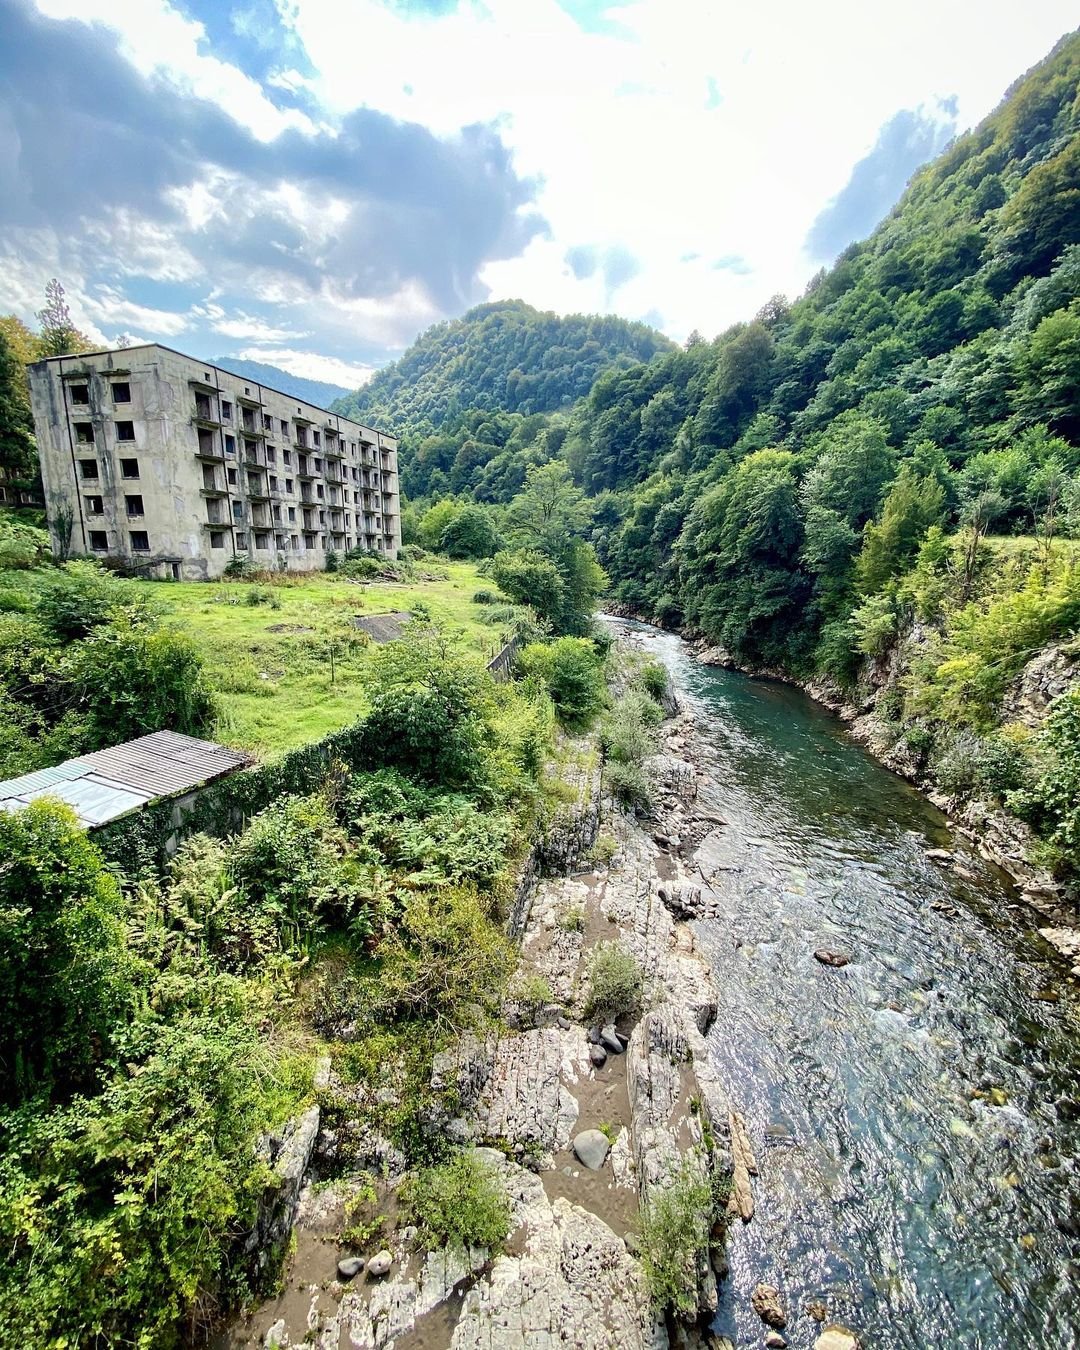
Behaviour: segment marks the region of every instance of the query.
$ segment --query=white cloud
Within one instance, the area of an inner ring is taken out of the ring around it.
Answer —
[[[121,331],[134,330],[172,337],[187,331],[191,324],[190,314],[162,310],[137,304],[125,298],[122,292],[113,287],[100,285],[81,297],[81,311],[101,328],[116,333]]]
[[[250,316],[241,314],[233,318],[215,318],[210,325],[214,331],[232,339],[262,342],[278,342],[311,337],[312,333],[277,327]]]
[[[103,25],[118,33],[123,51],[142,74],[161,73],[178,86],[217,105],[261,140],[269,141],[291,126],[311,132],[315,127],[309,118],[297,110],[280,110],[266,96],[258,82],[233,65],[198,50],[205,35],[204,25],[183,15],[166,0],[37,0],[37,8],[49,17]]]
[[[814,269],[801,244],[820,209],[843,187],[854,163],[873,146],[880,126],[896,112],[957,95],[961,126],[985,116],[1020,72],[1039,59],[1076,18],[1071,2],[1046,0],[1033,10],[991,0],[973,24],[970,6],[955,0],[919,0],[892,10],[851,0],[814,5],[778,0],[749,5],[691,0],[646,0],[610,7],[616,30],[585,34],[554,0],[487,0],[442,16],[406,16],[373,0],[281,0],[318,73],[307,85],[323,104],[341,114],[360,102],[447,134],[472,121],[497,119],[520,172],[543,177],[539,204],[550,223],[554,242],[534,241],[520,258],[490,265],[484,275],[496,296],[516,295],[556,309],[602,307],[606,298],[595,278],[578,281],[561,265],[567,247],[622,244],[638,258],[642,271],[613,298],[623,314],[659,310],[678,337],[697,326],[712,332],[755,311],[773,292],[799,292]],[[745,257],[751,271],[741,279],[711,264],[729,253]],[[702,255],[696,263],[679,262],[688,252]]]
[[[351,389],[365,384],[373,375],[375,367],[351,363],[314,352],[268,347],[246,347],[234,354],[241,359],[269,363],[298,376],[328,382]]]

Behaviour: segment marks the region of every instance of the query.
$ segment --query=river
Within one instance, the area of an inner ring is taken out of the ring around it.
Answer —
[[[750,1292],[761,1279],[779,1287],[788,1311],[787,1339],[793,1347],[810,1347],[819,1329],[803,1310],[814,1299],[881,1350],[1071,1346],[1080,1343],[1080,1238],[1080,1184],[1074,1162],[1080,1142],[1078,1003],[1065,969],[1004,877],[950,832],[946,819],[905,782],[882,767],[847,734],[842,722],[794,688],[696,664],[683,640],[641,625],[618,622],[668,666],[681,699],[694,713],[705,748],[702,769],[714,780],[705,791],[724,819],[713,889],[722,897],[721,917],[696,926],[720,991],[720,1009],[708,1043],[735,1107],[744,1112],[757,1151],[756,1216],[730,1233],[730,1270],[715,1328],[741,1346],[761,1345],[763,1328],[750,1308]],[[954,849],[970,879],[925,857],[930,847]],[[812,953],[820,947],[842,950],[853,958],[843,970],[821,966]]]

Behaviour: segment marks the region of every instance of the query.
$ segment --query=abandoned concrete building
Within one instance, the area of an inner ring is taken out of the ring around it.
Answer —
[[[358,548],[396,558],[401,541],[396,439],[326,410],[156,343],[40,361],[29,368],[31,396],[50,531],[57,551],[121,559],[146,575],[188,580],[220,577],[232,556],[245,553],[256,567],[302,571],[323,568],[328,552]]]

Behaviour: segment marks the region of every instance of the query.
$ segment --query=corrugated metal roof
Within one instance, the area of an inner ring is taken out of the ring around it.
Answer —
[[[210,742],[177,733],[162,731],[66,761],[59,765],[0,782],[0,810],[14,811],[43,796],[54,796],[71,804],[82,824],[91,827],[105,823],[154,800],[175,795],[240,769],[250,761],[247,755]]]

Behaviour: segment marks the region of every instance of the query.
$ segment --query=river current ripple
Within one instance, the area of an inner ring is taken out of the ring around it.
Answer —
[[[951,834],[942,814],[853,742],[840,721],[793,688],[695,664],[681,639],[643,625],[618,623],[666,665],[704,740],[708,796],[729,824],[720,834],[724,866],[711,883],[722,900],[721,917],[696,926],[719,987],[720,1009],[708,1043],[734,1105],[746,1115],[760,1166],[754,1221],[731,1231],[730,1270],[715,1328],[741,1346],[761,1345],[764,1329],[750,1308],[750,1292],[761,1279],[779,1287],[788,1312],[788,1344],[808,1350],[820,1329],[803,1310],[818,1299],[870,1347],[899,1350],[942,1346],[989,1350],[1080,1344],[1080,1124],[1080,1006],[1067,974],[1004,876]],[[927,847],[954,847],[971,880],[926,859]],[[819,946],[843,949],[853,962],[839,971],[821,966],[812,955]]]

